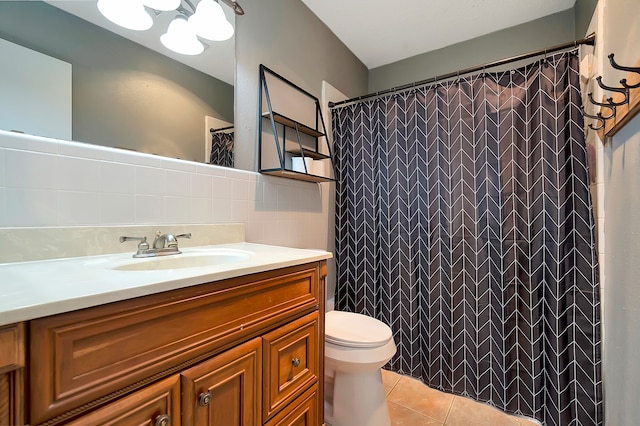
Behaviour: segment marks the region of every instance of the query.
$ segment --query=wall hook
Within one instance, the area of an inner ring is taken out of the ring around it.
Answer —
[[[621,79],[620,82],[624,88],[628,89],[626,90],[631,89],[640,88],[640,81],[638,84],[632,85],[627,84],[627,79],[625,78],[623,79]]]
[[[598,76],[596,79],[597,84],[604,90],[616,92],[624,94],[624,99],[615,103],[612,98],[608,98],[607,100],[609,104],[618,106],[623,105],[629,102],[629,95],[630,97],[629,89],[624,87],[620,88],[607,86],[602,81],[602,77]]]
[[[585,117],[600,121],[601,123],[598,127],[594,127],[594,125],[593,124],[589,124],[589,128],[593,130],[597,131],[604,128],[606,123],[606,120],[602,117],[601,113],[597,113],[597,115],[591,115],[587,113],[586,112],[583,107],[583,114]]]
[[[606,103],[602,103],[595,100],[592,93],[588,93],[588,96],[589,100],[592,104],[611,109],[611,113],[612,114],[607,117],[600,117],[606,120],[608,120],[616,116],[616,105],[612,103],[612,98],[608,98]]]
[[[612,53],[608,55],[611,66],[615,69],[640,74],[640,67],[636,67],[622,66],[616,63],[614,59],[614,54]],[[627,89],[640,88],[640,83],[633,85],[628,85],[626,79],[623,79],[619,82]]]

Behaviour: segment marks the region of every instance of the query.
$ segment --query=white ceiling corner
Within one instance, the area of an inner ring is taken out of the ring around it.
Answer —
[[[302,0],[366,66],[370,69],[471,39],[559,12],[573,7],[576,0],[401,0],[393,1],[371,0]]]

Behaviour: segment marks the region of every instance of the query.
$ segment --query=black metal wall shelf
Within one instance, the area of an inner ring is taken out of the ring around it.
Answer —
[[[313,95],[261,64],[260,68],[259,125],[259,173],[310,182],[329,182],[334,181],[335,172],[331,147],[326,136],[326,129],[320,106],[319,100]],[[281,111],[274,111],[272,100],[279,96],[290,96],[289,102],[294,106],[289,108],[294,113],[286,114]],[[293,157],[301,157],[304,170],[293,170]],[[309,165],[316,162],[322,162],[321,166],[322,172],[317,174],[315,166],[309,169]],[[310,114],[302,119],[298,118],[297,109],[306,111]],[[269,83],[280,89],[282,93],[276,93],[275,89],[270,93]],[[326,145],[323,153],[319,148],[321,138]],[[310,115],[315,115],[315,123],[311,124],[312,119]],[[269,143],[270,135],[273,139],[273,143]],[[304,160],[314,160],[309,162]]]

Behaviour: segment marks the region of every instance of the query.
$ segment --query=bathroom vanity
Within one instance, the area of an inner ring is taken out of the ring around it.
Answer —
[[[3,280],[16,276],[21,265],[35,272],[22,271],[26,287],[35,286],[35,276],[57,267],[61,275],[86,274],[87,281],[57,290],[54,276],[40,275],[41,284],[53,279],[54,285],[40,288],[43,292],[60,293],[55,301],[10,309],[0,305],[0,318],[24,319],[0,326],[0,424],[79,425],[123,424],[128,425],[323,425],[324,295],[327,252],[289,249],[243,243],[242,249],[256,254],[244,260],[216,266],[147,271],[117,270],[113,265],[131,264],[122,254],[118,259],[95,257],[83,268],[64,273],[74,260],[28,262],[0,265]],[[110,291],[101,291],[119,272],[121,280],[130,277],[132,284],[112,284]],[[94,275],[96,264],[104,268],[106,277]],[[11,285],[0,290],[2,297],[10,297]],[[79,290],[75,300],[68,295],[73,286]],[[287,254],[278,258],[278,249]]]

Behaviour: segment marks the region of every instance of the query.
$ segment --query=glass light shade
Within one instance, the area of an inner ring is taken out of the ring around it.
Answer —
[[[97,5],[98,9],[106,18],[118,25],[131,30],[142,31],[151,28],[153,24],[153,19],[144,8],[144,6],[140,0],[98,0]]]
[[[178,17],[171,22],[166,33],[161,35],[160,39],[163,45],[174,52],[186,55],[196,55],[202,53],[204,50],[204,46],[197,38],[196,34],[186,20],[183,18]]]
[[[181,0],[142,0],[144,5],[156,10],[163,11],[171,11],[176,10],[181,3]]]
[[[217,41],[223,41],[232,37],[234,32],[234,28],[227,20],[221,6],[213,0],[201,0],[197,6],[195,14],[190,17],[188,21],[198,36],[208,40]]]

